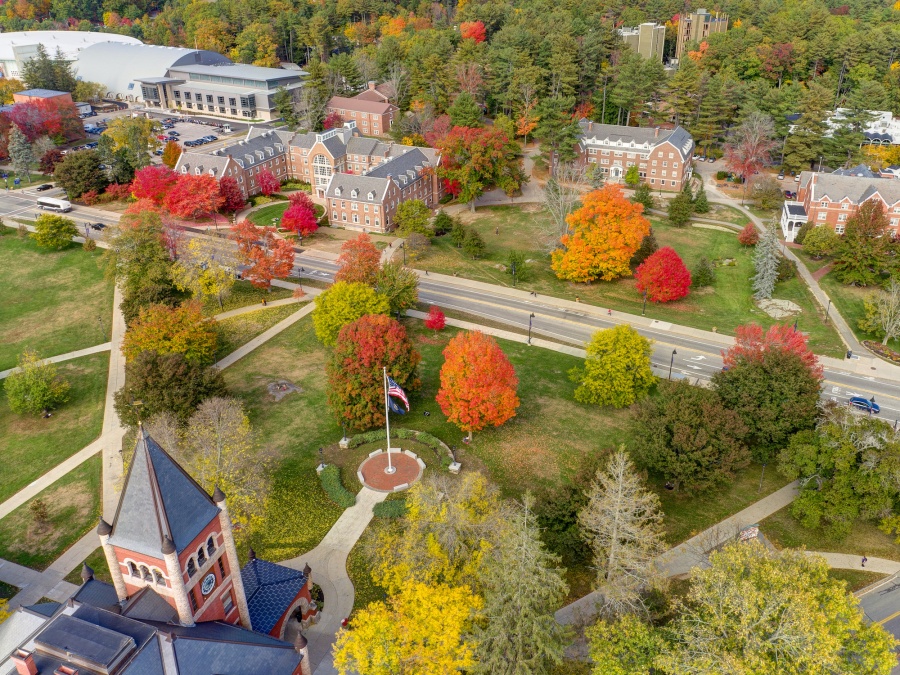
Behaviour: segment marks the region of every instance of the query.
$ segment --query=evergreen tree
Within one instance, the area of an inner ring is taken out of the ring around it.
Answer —
[[[716,274],[714,265],[705,257],[701,257],[697,265],[692,273],[692,286],[697,288],[711,286],[715,281]]]
[[[38,88],[55,89],[55,83],[56,76],[54,64],[43,44],[38,43],[36,53],[29,59],[22,64],[21,71],[21,77],[28,87],[32,89]]]
[[[786,139],[784,149],[784,166],[785,170],[798,172],[809,169],[813,162],[817,161],[824,149],[824,139],[828,129],[826,121],[830,113],[828,109],[828,102],[831,98],[831,92],[816,83],[811,83],[802,103],[802,113],[792,133]]]
[[[699,114],[696,122],[691,130],[697,140],[699,146],[706,151],[715,136],[721,132],[733,109],[726,99],[723,89],[723,78],[718,74],[707,79],[699,107]]]
[[[688,192],[682,191],[669,201],[667,210],[669,223],[676,227],[684,227],[690,220],[693,209],[691,198],[689,195],[690,191],[689,185],[686,185]]]
[[[30,184],[30,169],[36,160],[34,156],[32,147],[24,133],[14,123],[10,127],[8,145],[8,151],[13,168],[17,175],[21,177],[25,177]]]
[[[481,109],[472,96],[466,92],[459,93],[448,110],[453,126],[470,127],[481,127]]]
[[[284,120],[288,126],[293,127],[297,125],[297,116],[295,108],[293,95],[283,87],[279,87],[271,100],[277,112]]]
[[[565,599],[568,589],[559,565],[559,558],[546,550],[541,540],[531,494],[526,494],[521,506],[516,506],[507,521],[506,532],[486,562],[482,583],[487,623],[475,630],[479,660],[475,672],[495,675],[529,675],[548,672],[550,665],[561,663],[564,650],[571,638],[567,628],[554,621],[553,610]]]
[[[579,131],[578,122],[573,120],[570,112],[574,105],[574,98],[548,98],[540,103],[537,110],[540,120],[533,136],[541,143],[541,154],[548,165],[552,166],[554,154],[559,163],[567,162],[575,159],[577,155],[575,149]]]
[[[779,272],[779,241],[775,227],[768,226],[756,246],[754,254],[754,264],[756,273],[752,279],[752,284],[754,291],[754,296],[758,299],[767,299],[772,297]]]
[[[697,103],[701,89],[701,72],[697,63],[692,58],[682,58],[678,69],[669,81],[667,99],[672,109],[675,113],[675,124],[687,127],[692,127],[696,117],[698,107]]]
[[[641,264],[649,257],[658,250],[659,247],[651,226],[650,232],[645,236],[636,252],[630,261],[630,267],[635,268]]]
[[[710,209],[703,182],[701,182],[693,202],[693,211],[698,214],[703,214],[708,213]]]
[[[58,47],[52,61],[54,80],[52,89],[59,91],[74,92],[77,82],[74,65],[63,53],[60,47]]]
[[[644,207],[644,213],[647,213],[655,207],[655,201],[652,195],[651,189],[647,183],[641,183],[635,190],[630,200],[635,203],[641,203]]]

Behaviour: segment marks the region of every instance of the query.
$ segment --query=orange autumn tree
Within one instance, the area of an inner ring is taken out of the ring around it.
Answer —
[[[518,380],[512,365],[494,340],[479,331],[459,333],[452,338],[443,352],[445,360],[440,372],[441,386],[436,399],[447,419],[467,432],[470,441],[473,431],[479,431],[488,426],[500,426],[514,416],[520,402],[516,393]]]
[[[127,361],[133,361],[142,351],[152,351],[161,355],[177,353],[183,354],[188,362],[204,365],[211,364],[215,359],[218,336],[215,326],[215,320],[204,317],[201,304],[196,301],[189,301],[177,307],[171,307],[164,305],[153,305],[141,309],[138,318],[132,321],[125,334],[122,349]]]
[[[587,283],[600,279],[606,281],[631,275],[630,261],[644,239],[650,233],[650,223],[643,215],[643,206],[626,199],[619,185],[611,184],[587,194],[582,201],[583,206],[567,216],[568,231],[561,239],[562,248],[554,251],[552,255],[552,268],[558,278],[569,281]]]
[[[335,282],[341,281],[362,283],[374,287],[380,266],[381,254],[368,234],[362,233],[354,239],[345,241],[341,246],[341,253],[337,261],[338,269],[335,275]]]

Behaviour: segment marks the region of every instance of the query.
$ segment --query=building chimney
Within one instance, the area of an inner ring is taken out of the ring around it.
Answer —
[[[589,121],[588,131],[592,131],[593,121]]]
[[[367,84],[368,84],[368,89],[374,91],[376,88],[376,83],[374,80],[370,80]]]
[[[655,132],[654,137],[657,138],[659,137],[659,127],[655,127]]]
[[[12,660],[16,668],[17,675],[37,675],[38,671],[34,661],[33,654],[19,648],[12,656]]]

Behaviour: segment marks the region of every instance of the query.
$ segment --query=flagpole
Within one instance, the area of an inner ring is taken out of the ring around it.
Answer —
[[[385,395],[385,408],[386,426],[387,448],[388,465],[384,472],[388,474],[392,474],[397,470],[392,466],[391,459],[390,431],[389,422],[389,406],[388,383],[386,371],[386,365],[383,369],[383,383]]]

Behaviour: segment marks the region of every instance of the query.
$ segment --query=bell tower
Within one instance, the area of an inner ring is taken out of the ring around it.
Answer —
[[[225,495],[217,488],[212,498],[141,427],[116,514],[111,524],[101,519],[97,530],[120,602],[132,601],[138,594],[155,593],[172,607],[182,625],[189,626],[205,621],[223,621],[252,629]]]

